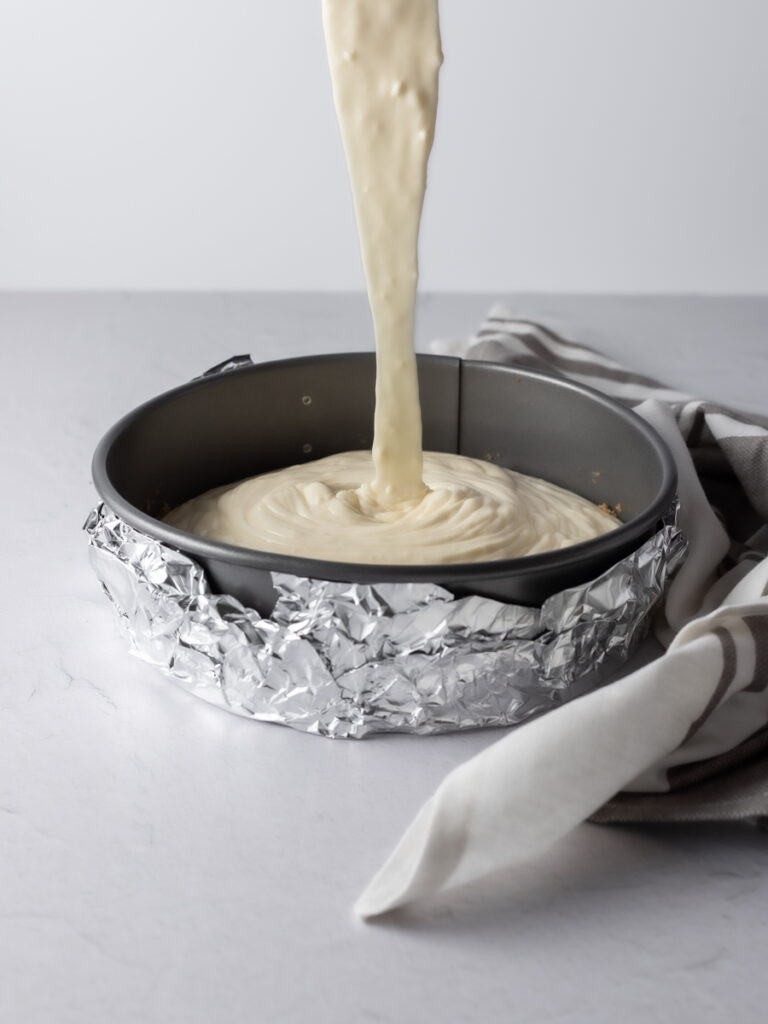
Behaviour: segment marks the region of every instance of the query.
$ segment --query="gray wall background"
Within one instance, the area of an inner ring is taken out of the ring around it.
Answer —
[[[285,289],[347,290],[363,284],[346,173],[331,98],[318,0],[4,0],[0,7],[0,288]],[[422,283],[426,289],[765,293],[768,287],[768,147],[766,143],[768,2],[752,0],[441,0],[444,65],[439,121],[422,232]]]

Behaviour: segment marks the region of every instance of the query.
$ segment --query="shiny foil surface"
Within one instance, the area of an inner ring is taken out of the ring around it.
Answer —
[[[409,584],[366,585],[341,583],[272,574],[279,599],[269,620],[230,596],[212,594],[203,571],[192,559],[135,530],[103,504],[92,511],[85,524],[92,565],[134,653],[160,668],[191,693],[245,717],[278,723],[328,737],[361,738],[374,732],[438,733],[463,729],[510,726],[544,712],[607,681],[643,637],[669,579],[684,558],[687,544],[677,525],[677,508],[673,508],[650,540],[594,581],[551,596],[540,609],[516,606],[477,596],[457,598],[437,585]]]

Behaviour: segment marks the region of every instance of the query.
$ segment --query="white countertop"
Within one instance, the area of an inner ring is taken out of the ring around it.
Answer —
[[[359,296],[0,295],[0,349],[3,358],[2,453],[5,489],[0,696],[0,1020],[15,1024],[232,1021],[521,1022],[596,1024],[603,1022],[757,1022],[765,1019],[768,928],[768,834],[743,826],[639,829],[584,826],[539,862],[370,926],[353,919],[350,905],[446,771],[497,738],[492,732],[424,739],[404,736],[334,742],[237,718],[190,697],[151,667],[129,656],[88,565],[82,522],[96,500],[89,474],[90,454],[105,429],[137,404],[238,352],[256,359],[372,347],[365,303]],[[695,393],[765,412],[768,378],[768,299],[515,298],[514,310],[555,324],[648,372]],[[421,302],[420,338],[464,336],[479,324],[492,300],[488,296],[428,297]]]

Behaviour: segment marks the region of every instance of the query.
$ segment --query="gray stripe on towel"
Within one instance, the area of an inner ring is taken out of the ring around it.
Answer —
[[[753,682],[745,688],[745,692],[761,692],[768,688],[768,615],[751,615],[745,616],[744,621],[751,633],[755,647],[755,665]]]
[[[638,385],[651,390],[668,391],[665,387],[647,376],[585,360],[570,359],[553,352],[531,333],[514,334],[515,339],[523,344],[545,364],[550,365],[561,372],[603,380],[609,380],[617,383]],[[477,333],[478,340],[495,340],[492,335],[502,332],[494,331],[487,331],[483,329]]]
[[[720,677],[712,694],[706,706],[699,716],[691,725],[681,745],[689,740],[707,719],[718,705],[729,688],[735,677],[738,665],[737,650],[733,639],[728,629],[721,626],[712,631],[720,642],[723,660],[723,667]]]

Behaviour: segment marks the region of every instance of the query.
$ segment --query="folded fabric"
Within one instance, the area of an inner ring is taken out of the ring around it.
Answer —
[[[657,622],[657,635],[667,649],[662,657],[619,680],[519,728],[449,774],[423,808],[355,906],[358,913],[368,918],[537,855],[587,818],[600,822],[739,819],[768,818],[768,421],[696,399],[622,367],[598,353],[496,307],[474,340],[449,349],[453,354],[545,369],[586,383],[635,408],[666,439],[678,466],[682,525],[690,544],[688,559],[671,584]]]

